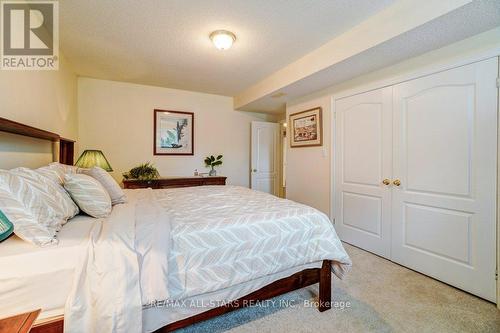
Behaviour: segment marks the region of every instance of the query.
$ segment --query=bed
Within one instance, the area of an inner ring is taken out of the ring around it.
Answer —
[[[69,221],[58,234],[60,243],[56,247],[39,249],[27,244],[14,237],[0,244],[0,264],[17,269],[0,272],[0,313],[1,317],[40,307],[44,310],[32,332],[62,332],[64,327],[71,332],[102,331],[171,331],[249,305],[250,301],[263,300],[319,282],[319,311],[325,311],[331,307],[331,272],[341,278],[352,265],[327,217],[313,208],[237,186],[202,186],[204,187],[161,190],[127,190],[128,203],[114,206],[111,216],[105,219],[94,219],[78,216]],[[20,260],[29,264],[18,268]],[[194,302],[197,306],[177,306]]]
[[[79,257],[85,248],[89,233],[96,219],[86,216],[76,216],[58,233],[59,243],[56,247],[41,248],[26,242],[15,236],[11,237],[0,244],[0,295],[0,313],[4,317],[30,311],[37,307],[44,310],[38,318],[42,321],[63,314],[65,302],[71,288],[76,262],[75,258]]]

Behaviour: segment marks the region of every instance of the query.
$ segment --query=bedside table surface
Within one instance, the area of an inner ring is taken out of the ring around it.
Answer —
[[[39,309],[34,311],[25,313],[10,317],[2,319],[0,319],[0,333],[26,333],[30,331],[34,322],[38,316],[41,310]]]

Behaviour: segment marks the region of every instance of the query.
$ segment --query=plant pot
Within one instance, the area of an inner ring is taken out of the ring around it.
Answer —
[[[216,176],[217,174],[216,170],[215,169],[211,169],[209,173],[209,176]]]

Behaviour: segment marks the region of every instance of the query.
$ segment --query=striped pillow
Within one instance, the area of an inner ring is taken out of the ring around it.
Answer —
[[[9,191],[7,191],[4,182],[0,182],[0,205],[4,213],[7,217],[14,225],[14,232],[17,236],[26,241],[39,246],[57,245],[58,241],[56,237],[56,231],[53,227],[42,225],[32,213],[28,211],[24,205],[13,197]]]
[[[40,169],[34,170],[26,168],[17,168],[10,170],[10,173],[18,176],[29,182],[32,186],[36,186],[41,191],[49,194],[55,201],[55,202],[51,200],[43,203],[59,213],[57,214],[60,224],[59,229],[63,225],[70,219],[80,212],[77,206],[66,191],[60,184],[55,182],[53,178],[48,178],[38,171]]]
[[[57,170],[49,166],[45,166],[35,170],[37,173],[51,180],[60,185],[63,185],[64,179],[64,174],[62,174]]]
[[[57,244],[56,233],[68,219],[75,215],[79,210],[71,200],[67,201],[64,195],[63,189],[60,190],[52,186],[52,182],[44,180],[42,176],[31,173],[28,169],[21,168],[8,171],[0,170],[0,206],[3,212],[6,216],[14,225],[14,233],[24,240],[40,246]]]
[[[92,177],[100,182],[101,184],[107,191],[110,196],[112,203],[112,205],[121,204],[126,202],[126,196],[125,194],[118,184],[110,174],[103,169],[99,167],[92,167],[94,168],[86,169],[82,170],[82,173]]]
[[[82,168],[77,167],[72,165],[68,165],[57,162],[53,162],[48,165],[37,170],[47,174],[50,172],[45,169],[47,169],[56,173],[59,179],[59,182],[62,186],[64,182],[64,176],[69,173],[81,173]]]
[[[93,217],[98,218],[108,217],[112,210],[111,199],[108,193],[100,183],[96,179],[84,174],[65,174],[64,186],[81,210]]]

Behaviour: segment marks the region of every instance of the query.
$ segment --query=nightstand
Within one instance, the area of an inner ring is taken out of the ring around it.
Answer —
[[[3,319],[0,319],[0,333],[26,333],[30,331],[34,322],[38,316],[41,310],[39,309],[34,311],[21,314]]]

